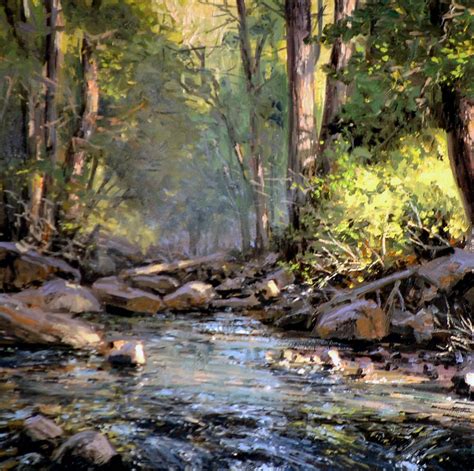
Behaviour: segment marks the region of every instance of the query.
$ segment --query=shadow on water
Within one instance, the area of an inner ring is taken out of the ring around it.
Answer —
[[[53,417],[68,431],[75,432],[89,428],[99,429],[106,433],[119,450],[128,455],[137,469],[178,470],[224,469],[239,470],[304,470],[402,469],[411,471],[425,469],[471,469],[474,461],[471,405],[466,413],[458,402],[459,413],[444,414],[438,405],[447,403],[446,395],[411,385],[371,384],[357,383],[325,371],[307,371],[271,368],[264,357],[268,351],[277,353],[285,347],[287,339],[277,336],[272,330],[249,318],[226,313],[210,317],[182,316],[172,320],[164,318],[134,320],[110,318],[108,328],[144,340],[148,363],[140,370],[122,370],[111,368],[99,357],[90,357],[49,350],[35,351],[3,350],[0,354],[0,443],[12,421],[23,418],[38,410]]]

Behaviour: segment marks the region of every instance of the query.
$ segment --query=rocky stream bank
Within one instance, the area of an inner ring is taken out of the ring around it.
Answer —
[[[137,467],[143,469],[259,469],[366,469],[421,469],[428,464],[436,469],[450,469],[451,464],[464,466],[472,460],[473,382],[472,336],[452,333],[457,319],[472,319],[474,284],[474,255],[456,249],[432,261],[348,290],[319,290],[300,285],[274,254],[244,264],[223,253],[191,260],[141,261],[114,248],[113,272],[97,270],[104,260],[79,271],[62,260],[40,254],[18,244],[0,243],[0,387],[5,404],[0,421],[0,469],[72,469]],[[454,341],[454,349],[436,348]],[[401,451],[412,446],[412,454]]]

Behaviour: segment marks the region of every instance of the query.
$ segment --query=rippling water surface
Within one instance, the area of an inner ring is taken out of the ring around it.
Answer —
[[[391,384],[369,384],[351,381],[326,371],[306,371],[270,367],[264,358],[267,352],[279,353],[290,341],[252,319],[227,313],[206,317],[189,315],[171,319],[160,318],[135,320],[110,318],[106,329],[144,340],[148,361],[144,368],[136,371],[110,368],[100,357],[90,357],[49,350],[45,351],[0,350],[0,439],[14,419],[21,419],[38,410],[50,415],[71,432],[93,427],[108,434],[119,450],[130,456],[136,469],[189,470],[355,470],[402,469],[406,470],[439,469],[474,469],[472,402],[448,399],[444,393],[423,386],[398,386]]]

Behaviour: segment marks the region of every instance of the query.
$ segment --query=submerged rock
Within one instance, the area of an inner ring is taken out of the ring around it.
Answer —
[[[154,314],[163,309],[164,305],[162,299],[158,296],[136,288],[132,288],[127,285],[117,277],[113,276],[99,279],[93,284],[92,288],[102,302],[108,307],[120,311],[118,312],[149,314]]]
[[[84,431],[74,435],[65,442],[53,455],[53,461],[63,469],[80,470],[103,468],[107,466],[110,469],[118,469],[121,464],[120,456],[112,446],[106,437],[100,433],[95,431]]]
[[[179,286],[179,282],[174,278],[169,276],[163,275],[138,275],[130,279],[130,283],[135,287],[145,290],[151,290],[161,295],[165,295],[170,293],[176,290]]]
[[[146,362],[143,343],[140,341],[134,341],[118,340],[111,343],[112,348],[109,353],[107,358],[110,363],[114,365],[133,366],[137,366],[144,365]]]
[[[173,293],[166,296],[165,295],[164,302],[167,308],[173,310],[186,310],[192,308],[208,306],[215,296],[215,292],[212,285],[196,281],[192,281],[187,283]]]
[[[14,295],[15,298],[30,306],[37,307],[54,312],[69,312],[73,313],[96,312],[101,312],[101,305],[97,299],[90,290],[75,283],[70,282],[60,279],[49,281],[38,289],[30,288]]]
[[[47,312],[34,308],[29,308],[25,304],[9,295],[3,294],[0,298],[0,344],[9,344],[14,343],[18,344],[51,345],[66,346],[74,348],[95,348],[100,346],[102,342],[101,336],[92,325],[78,319],[74,319],[68,315]]]
[[[321,314],[314,330],[314,333],[323,338],[373,340],[382,338],[388,335],[389,331],[389,323],[388,318],[384,311],[372,300],[359,300],[352,303],[337,307]]]

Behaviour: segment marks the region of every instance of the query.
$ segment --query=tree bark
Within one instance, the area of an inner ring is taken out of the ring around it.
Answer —
[[[442,89],[443,103],[443,115],[445,127],[448,138],[448,149],[452,170],[459,189],[469,226],[466,248],[474,252],[474,140],[474,100],[465,97],[458,91],[445,87]]]
[[[82,42],[81,56],[83,80],[82,107],[81,117],[78,129],[71,141],[66,158],[65,167],[65,177],[66,183],[72,187],[68,195],[68,200],[64,211],[66,220],[74,220],[80,218],[82,208],[80,201],[81,180],[84,175],[87,154],[85,147],[95,132],[98,113],[99,101],[98,64],[94,52],[93,46],[86,33]]]
[[[296,229],[300,228],[300,209],[306,200],[302,188],[305,173],[310,172],[310,168],[315,166],[316,154],[316,132],[314,110],[314,66],[315,59],[314,48],[310,41],[312,32],[311,21],[311,0],[286,0],[285,7],[285,12],[287,36],[287,63],[289,90],[289,125],[287,186],[288,196],[288,208],[290,225]]]
[[[250,102],[249,113],[249,141],[250,163],[252,174],[252,192],[255,209],[256,219],[256,249],[259,253],[268,247],[269,227],[267,199],[265,184],[265,176],[263,159],[261,149],[257,111],[257,100],[259,92],[259,87],[257,81],[259,76],[261,56],[266,37],[264,33],[258,42],[254,52],[252,51],[247,22],[247,13],[245,0],[237,0],[237,7],[239,22],[239,37],[241,57],[246,83],[247,90]]]
[[[322,122],[319,141],[320,143],[319,153],[321,156],[321,173],[326,174],[330,173],[331,163],[325,152],[330,147],[336,136],[331,129],[347,99],[349,86],[340,81],[333,76],[342,71],[348,64],[353,52],[353,44],[344,42],[340,36],[333,44],[331,52],[329,66],[331,73],[327,75],[324,106]],[[357,0],[335,0],[334,24],[352,15],[357,6]]]
[[[62,63],[62,52],[61,47],[64,24],[62,11],[61,0],[45,0],[46,22],[47,29],[45,54],[46,74],[46,87],[44,123],[44,137],[46,158],[50,168],[45,174],[43,183],[40,213],[43,226],[41,241],[43,245],[49,246],[56,226],[56,205],[54,201],[55,180],[53,175],[58,163],[58,141],[57,134],[59,74]]]

